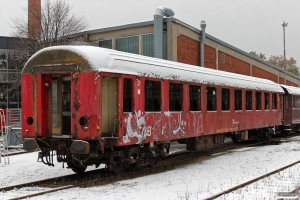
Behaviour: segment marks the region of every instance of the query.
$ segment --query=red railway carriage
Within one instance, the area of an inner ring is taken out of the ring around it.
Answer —
[[[281,86],[286,94],[282,97],[285,98],[281,100],[283,103],[282,107],[283,113],[283,124],[281,132],[289,133],[291,132],[295,132],[299,130],[300,120],[300,88],[291,86],[281,85]]]
[[[280,107],[280,96],[284,93],[280,86],[272,81],[158,59],[96,47],[84,46],[59,46],[43,49],[32,56],[25,66],[22,73],[22,133],[24,140],[24,149],[28,151],[39,149],[39,157],[45,164],[52,165],[52,158],[55,150],[58,162],[66,162],[70,168],[77,172],[83,172],[88,164],[98,166],[103,163],[116,173],[121,173],[127,166],[136,165],[155,164],[160,157],[168,153],[171,141],[179,141],[187,144],[187,150],[199,150],[223,143],[225,134],[231,134],[234,140],[246,139],[252,136],[257,137],[268,137],[274,127],[282,124],[282,113]]]

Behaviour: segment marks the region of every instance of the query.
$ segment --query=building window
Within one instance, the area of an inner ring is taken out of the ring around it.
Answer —
[[[161,83],[157,81],[145,81],[145,111],[160,111],[161,93]]]
[[[172,82],[169,86],[169,110],[172,111],[182,111],[182,85],[180,84],[172,84]]]
[[[221,55],[222,63],[225,63],[225,54],[223,52]]]
[[[216,88],[211,87],[207,87],[206,93],[207,97],[207,111],[216,111]]]
[[[154,57],[154,34],[152,33],[148,33],[150,34],[146,34],[142,35],[142,49],[143,47],[142,55],[148,56],[150,57]],[[167,34],[165,30],[163,33],[163,59],[167,59]]]
[[[252,110],[252,91],[246,91],[246,110]]]
[[[117,50],[130,53],[139,54],[139,36],[128,36],[130,37],[125,37],[116,39],[116,50]]]
[[[235,102],[235,110],[242,110],[242,91],[240,90],[235,90],[234,94]]]
[[[99,47],[108,48],[108,49],[112,49],[112,40],[111,39],[109,40],[103,40],[99,41]]]
[[[272,109],[276,110],[277,108],[277,94],[272,94]]]
[[[201,110],[200,101],[201,92],[200,91],[200,86],[194,86],[190,85],[189,87],[189,91],[190,107],[190,111],[199,111]]]
[[[132,103],[133,97],[133,83],[132,79],[125,78],[123,81],[123,112],[132,112],[132,108],[133,102]]]
[[[255,96],[256,98],[256,110],[261,110],[261,92],[256,92]]]
[[[269,110],[269,93],[264,93],[265,100],[265,104],[264,108],[265,110]]]
[[[222,92],[222,110],[230,110],[230,90],[228,89],[224,89],[223,87]]]

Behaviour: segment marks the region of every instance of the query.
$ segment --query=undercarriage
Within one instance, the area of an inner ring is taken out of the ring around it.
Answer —
[[[39,149],[38,161],[42,162],[47,165],[54,166],[54,160],[56,155],[57,162],[62,162],[64,167],[65,162],[67,167],[67,168],[71,168],[74,172],[78,173],[82,173],[86,170],[87,166],[91,166],[94,165],[96,169],[103,163],[109,170],[114,172],[115,174],[119,174],[123,173],[126,168],[136,167],[145,165],[154,166],[161,158],[169,154],[170,143],[149,143],[142,145],[138,145],[115,147],[110,147],[104,148],[104,152],[102,152],[99,142],[93,141],[88,142],[89,150],[87,154],[80,153],[76,153],[72,152],[71,140],[55,140],[51,139],[48,143],[44,141],[38,141]]]

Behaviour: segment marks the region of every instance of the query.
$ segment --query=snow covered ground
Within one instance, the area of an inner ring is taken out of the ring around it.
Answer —
[[[296,137],[293,141],[284,142],[278,145],[265,146],[233,150],[221,155],[215,155],[208,158],[203,161],[196,162],[179,167],[173,170],[143,177],[120,181],[111,184],[95,187],[70,189],[32,198],[30,199],[91,199],[114,200],[128,199],[132,200],[175,199],[203,199],[224,190],[279,168],[296,161],[300,160],[300,137]],[[58,176],[74,173],[69,169],[62,169],[62,164],[56,164],[55,167],[48,167],[41,163],[36,162],[37,156],[37,152],[19,155],[11,156],[9,165],[1,165],[0,182],[0,187]],[[292,191],[295,187],[300,186],[300,165],[298,164],[282,172],[275,174],[260,181],[247,186],[231,194],[225,195],[218,199],[276,199],[277,192],[287,192]],[[0,199],[8,199],[23,194],[19,189],[11,193],[0,193]],[[27,188],[27,190],[41,190],[41,188]]]

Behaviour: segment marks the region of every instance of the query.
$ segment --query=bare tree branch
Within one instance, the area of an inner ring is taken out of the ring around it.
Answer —
[[[9,92],[13,93],[13,90],[20,88],[20,75],[22,69],[29,57],[39,50],[49,46],[62,45],[66,45],[76,41],[83,41],[83,36],[75,36],[73,35],[87,28],[88,24],[84,17],[80,15],[71,13],[72,7],[63,0],[46,0],[41,11],[38,9],[24,9],[34,22],[31,25],[27,20],[16,18],[12,20],[13,24],[12,28],[14,29],[12,36],[16,38],[15,45],[11,51],[9,51],[9,68],[19,70],[19,73],[10,77],[10,80],[15,80],[15,84],[10,87],[9,91],[3,91],[9,94]],[[28,38],[29,35],[32,39]]]

